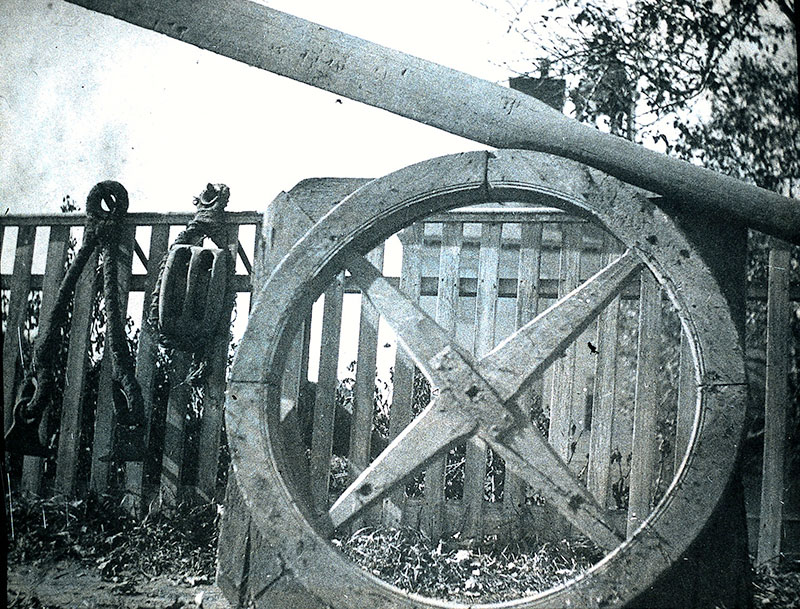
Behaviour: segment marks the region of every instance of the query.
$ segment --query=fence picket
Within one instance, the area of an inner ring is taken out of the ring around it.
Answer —
[[[552,377],[552,390],[550,398],[550,410],[549,441],[561,458],[569,462],[571,455],[570,447],[572,436],[571,430],[572,420],[572,402],[576,353],[576,348],[574,344],[566,349],[564,356],[554,363]],[[582,233],[582,226],[575,224],[565,224],[562,230],[562,245],[559,264],[559,279],[558,298],[562,297],[578,286],[580,269]]]
[[[69,226],[52,226],[50,230],[42,289],[38,336],[42,337],[48,330],[47,324],[55,302],[61,280],[64,274],[69,242]],[[45,460],[41,457],[25,456],[23,463],[22,488],[36,495],[40,495]]]
[[[6,327],[3,345],[4,432],[8,430],[12,422],[13,409],[16,399],[15,389],[19,375],[19,367],[25,363],[19,361],[21,346],[20,339],[24,330],[25,316],[31,281],[31,271],[36,230],[36,226],[21,226],[18,231],[16,245]]]
[[[789,244],[773,237],[770,241],[767,313],[766,377],[765,394],[765,419],[761,503],[757,563],[761,564],[780,556],[785,488],[786,428],[788,394],[789,350],[790,327],[789,318],[789,272],[791,261],[791,254]]]
[[[455,336],[457,307],[459,292],[459,274],[463,235],[463,223],[448,222],[443,225],[441,247],[439,259],[439,280],[435,319],[444,330]],[[442,454],[428,464],[425,473],[425,493],[422,514],[423,528],[433,540],[439,538],[446,526],[445,497],[445,472],[447,456]]]
[[[102,360],[97,404],[94,421],[94,433],[90,479],[90,489],[101,494],[106,491],[109,485],[109,475],[111,471],[112,463],[104,458],[111,455],[115,420],[114,407],[111,388],[112,370],[112,362],[111,353],[108,347],[108,329],[106,328],[105,347]],[[119,235],[118,272],[117,280],[118,284],[120,309],[123,313],[122,323],[125,324],[135,237],[135,226],[129,225],[122,228]]]
[[[338,274],[335,280],[325,291],[319,363],[319,371],[314,408],[312,442],[310,467],[311,475],[311,491],[314,508],[320,514],[328,511],[329,501],[328,497],[331,459],[334,435],[337,378],[344,280],[344,272]]]
[[[415,365],[402,346],[397,344],[393,377],[392,401],[390,406],[389,431],[389,441],[393,440],[412,420],[412,413]],[[401,266],[400,289],[415,303],[419,302],[421,283],[420,261],[422,253],[424,228],[422,223],[417,223],[405,229],[400,235],[403,250]],[[405,493],[403,487],[394,490],[384,502],[382,520],[386,524],[396,524],[400,522],[405,511]]]
[[[597,364],[595,372],[595,384],[590,439],[589,461],[587,476],[587,486],[602,507],[608,504],[609,490],[610,462],[614,424],[614,406],[616,399],[616,382],[618,327],[618,320],[620,308],[620,297],[618,294],[600,315],[597,326]],[[604,265],[610,264],[620,253],[614,239],[609,236],[604,241],[602,261]]]
[[[228,357],[230,342],[230,323],[223,323],[210,348],[209,367],[204,382],[202,417],[200,422],[198,458],[197,463],[197,493],[202,500],[209,501],[215,497],[224,406]],[[226,227],[228,249],[235,268],[238,253],[241,248],[239,241],[239,225],[229,223]],[[222,319],[230,321],[236,293],[232,286],[228,286],[225,295],[228,305],[221,313]]]
[[[147,421],[145,429],[145,445],[150,446],[150,432],[153,421],[153,405],[157,366],[158,346],[158,332],[148,321],[152,292],[155,287],[162,260],[168,249],[169,243],[169,225],[154,225],[151,232],[142,313],[142,320],[136,356],[136,376],[141,388]],[[144,487],[144,474],[145,462],[128,462],[125,469],[126,483],[126,495],[124,502],[133,513],[140,513],[148,492]],[[148,449],[146,458],[155,460],[152,451]]]
[[[522,224],[520,230],[520,245],[517,274],[516,317],[515,328],[520,328],[537,315],[539,308],[539,289],[543,224],[538,222]],[[506,519],[509,523],[509,533],[511,538],[515,538],[519,524],[521,512],[524,506],[527,485],[506,469],[503,501]],[[543,381],[541,377],[535,381],[530,389],[522,394],[518,400],[523,411],[531,415],[537,395],[540,401]]]
[[[362,297],[360,309],[359,331],[353,412],[351,422],[351,432],[349,454],[349,464],[352,468],[350,475],[353,480],[369,464],[373,415],[374,385],[376,369],[379,314],[366,298]],[[367,260],[379,269],[383,266],[383,247],[380,246],[368,254]]]
[[[77,489],[81,430],[84,423],[84,395],[89,364],[89,350],[92,322],[92,311],[95,295],[100,281],[96,272],[98,260],[98,256],[96,252],[91,255],[77,283],[73,300],[72,317],[69,338],[69,347],[66,367],[64,396],[62,402],[59,441],[56,468],[56,491],[67,496],[73,496]]]
[[[500,251],[502,228],[502,223],[483,223],[481,229],[475,320],[476,329],[473,352],[478,358],[482,357],[494,347],[495,326],[497,307]],[[465,462],[464,492],[465,520],[462,530],[463,537],[481,541],[483,536],[482,518],[486,477],[487,449],[478,442],[467,442]]]
[[[657,378],[659,366],[659,339],[661,331],[661,296],[660,289],[653,275],[646,269],[641,273],[639,328],[635,389],[634,420],[627,529],[628,538],[635,532],[650,512],[655,471],[657,449],[656,432],[658,399],[657,392]]]

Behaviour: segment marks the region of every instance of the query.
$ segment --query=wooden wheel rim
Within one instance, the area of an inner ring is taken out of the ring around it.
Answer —
[[[551,204],[596,220],[641,257],[673,301],[691,345],[697,389],[695,425],[682,466],[662,500],[634,535],[592,568],[568,584],[528,598],[502,603],[513,607],[619,607],[649,588],[685,551],[716,508],[731,477],[744,424],[745,379],[742,346],[727,304],[709,268],[672,220],[657,207],[615,179],[574,162],[539,153],[505,150],[493,153],[475,152],[446,156],[416,164],[370,182],[338,204],[300,240],[274,270],[259,294],[235,360],[226,405],[227,428],[235,476],[256,524],[274,555],[275,565],[263,587],[297,592],[297,583],[321,604],[337,607],[450,607],[459,605],[406,593],[370,575],[333,548],[311,523],[316,520],[298,496],[277,429],[279,413],[280,381],[288,348],[300,318],[343,265],[342,261],[349,252],[365,253],[396,231],[439,210],[481,202],[514,200]]]

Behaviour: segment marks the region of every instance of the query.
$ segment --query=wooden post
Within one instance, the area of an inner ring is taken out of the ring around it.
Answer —
[[[43,279],[40,314],[39,319],[39,338],[45,335],[49,329],[47,325],[58,292],[62,277],[65,273],[65,265],[68,251],[69,233],[69,226],[51,226],[50,231],[47,255]],[[23,469],[22,488],[36,495],[41,495],[42,476],[44,469],[44,459],[40,457],[26,456],[23,462]]]
[[[69,0],[78,4],[231,58],[394,113],[497,148],[520,148],[547,152],[585,163],[634,185],[688,203],[695,209],[710,211],[800,244],[800,205],[797,201],[648,149],[629,140],[608,134],[568,117],[531,96],[474,77],[251,2],[174,0],[158,2],[146,0]]]
[[[264,543],[251,521],[250,513],[236,482],[235,471],[230,469],[225,500],[225,510],[220,530],[217,582],[225,595],[236,607],[245,607],[262,588],[263,566],[274,564],[274,556],[268,545]],[[254,261],[253,298],[272,270],[295,243],[330,206],[354,190],[361,181],[346,180],[335,184],[318,184],[325,193],[320,196],[311,181],[299,184],[289,193],[281,193],[268,207],[264,214],[259,242]],[[310,491],[308,487],[308,465],[303,444],[299,436],[297,416],[298,397],[301,383],[305,381],[308,343],[307,339],[308,321],[298,331],[289,352],[281,386],[281,433],[286,439],[285,449],[290,456],[295,468],[287,474],[310,503]],[[318,210],[312,207],[318,203]]]
[[[142,312],[142,321],[136,356],[136,377],[142,391],[146,419],[145,432],[145,445],[149,446],[151,438],[150,432],[153,421],[153,405],[158,353],[158,337],[157,332],[148,321],[152,295],[158,277],[161,261],[168,250],[169,242],[169,224],[152,225],[149,249]],[[145,462],[127,462],[126,467],[126,494],[124,500],[127,509],[136,514],[140,514],[151,489],[145,489],[143,477]],[[151,450],[148,450],[145,458],[155,460]]]
[[[765,416],[763,467],[757,563],[761,564],[778,558],[781,553],[782,523],[785,488],[786,437],[786,427],[788,396],[788,379],[790,352],[789,287],[789,272],[791,260],[789,244],[777,239],[770,239],[767,315],[767,326]]]
[[[66,496],[71,496],[75,493],[77,485],[81,429],[83,425],[83,398],[89,361],[89,348],[91,336],[93,302],[100,280],[96,273],[98,258],[96,251],[89,259],[77,283],[73,300],[72,321],[70,330],[64,394],[62,404],[60,430],[56,474],[56,490]]]
[[[107,338],[101,364],[100,381],[94,425],[94,434],[90,478],[90,489],[101,494],[106,491],[109,483],[110,462],[101,459],[111,454],[115,419],[115,411],[111,390],[112,368],[112,357]],[[125,324],[133,253],[133,243],[135,236],[135,226],[127,225],[121,229],[119,234],[118,271],[118,284],[120,308],[123,316],[122,324]]]
[[[651,511],[657,451],[656,428],[658,406],[659,340],[661,329],[661,292],[656,280],[650,272],[646,269],[641,273],[639,327],[635,392],[634,423],[627,528],[627,536],[631,537]]]

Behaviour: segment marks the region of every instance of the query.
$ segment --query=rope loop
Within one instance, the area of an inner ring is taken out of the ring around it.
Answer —
[[[68,322],[70,307],[77,283],[85,267],[96,251],[102,250],[108,341],[112,362],[112,383],[119,389],[112,391],[117,423],[111,451],[106,460],[141,460],[144,452],[144,407],[141,390],[135,378],[135,365],[125,338],[125,317],[120,305],[119,287],[117,282],[120,227],[127,213],[129,199],[127,191],[122,184],[114,181],[104,181],[95,185],[88,194],[86,204],[87,217],[82,244],[61,282],[53,307],[43,325],[44,331],[37,340],[31,368],[25,372],[13,412],[13,422],[5,436],[6,451],[43,457],[53,452],[49,440],[49,414],[53,410],[58,363],[59,339]]]

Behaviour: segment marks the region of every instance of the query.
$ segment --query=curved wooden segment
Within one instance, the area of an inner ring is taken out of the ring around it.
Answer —
[[[442,607],[441,601],[408,594],[379,582],[326,543],[331,518],[319,522],[286,477],[292,464],[278,432],[279,395],[271,375],[285,365],[285,346],[298,303],[308,302],[344,264],[349,246],[365,251],[385,237],[387,231],[428,214],[476,200],[487,182],[492,200],[540,203],[543,196],[595,217],[629,247],[636,248],[676,304],[684,329],[691,340],[700,390],[690,458],[685,460],[678,477],[641,527],[584,575],[544,594],[515,601],[513,605],[530,609],[555,606],[618,607],[637,602],[679,561],[717,508],[737,460],[735,452],[744,422],[744,375],[737,332],[718,282],[695,248],[663,212],[610,179],[597,180],[584,168],[536,154],[514,151],[497,151],[482,161],[474,156],[460,155],[429,161],[365,185],[320,220],[277,267],[261,291],[234,365],[232,390],[226,408],[233,466],[256,526],[274,546],[279,571],[297,577],[297,586],[328,605],[359,609],[367,605],[399,608]],[[558,470],[519,420],[522,410],[505,404],[481,372],[481,363],[465,365],[470,360],[449,349],[438,360],[452,359],[453,365],[446,375],[452,388],[439,387],[439,400],[449,400],[448,407],[470,409],[466,425],[477,423],[478,442],[488,439],[511,468],[540,479],[536,487],[555,479],[563,511],[585,511],[573,516],[579,527],[607,548],[620,541],[604,520],[604,514],[578,491],[571,494],[573,482],[560,480]],[[500,428],[494,430],[489,420],[497,408]],[[502,412],[512,415],[511,427],[503,429]],[[458,378],[474,378],[478,391]],[[246,385],[253,388],[250,398],[241,388]],[[419,447],[409,444],[405,454]]]
[[[600,547],[608,551],[614,549],[623,541],[623,537],[617,532],[606,512],[560,458],[555,451],[531,425],[525,425],[509,432],[496,439],[489,435],[484,438],[505,461],[507,466],[543,496],[569,521]]]
[[[445,402],[434,399],[406,429],[398,435],[384,451],[344,492],[331,507],[329,514],[335,527],[348,521],[400,483],[438,453],[475,431],[478,423],[469,413],[448,406]]]
[[[501,343],[480,361],[481,374],[495,389],[503,400],[512,400],[520,394],[534,377],[552,363],[564,350],[596,317],[608,303],[619,293],[642,266],[642,262],[636,255],[629,251],[554,304]]]

